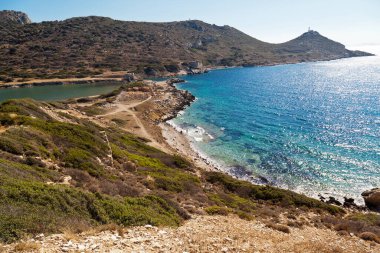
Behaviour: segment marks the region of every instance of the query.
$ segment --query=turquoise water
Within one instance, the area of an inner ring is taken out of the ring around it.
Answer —
[[[250,68],[239,68],[213,71],[203,75],[185,77],[188,82],[177,87],[188,90],[198,98],[185,112],[171,122],[187,133],[196,149],[226,170],[258,183],[268,183],[314,196],[319,193],[338,197],[349,196],[354,197],[361,203],[360,192],[375,187],[380,187],[380,57],[363,57],[325,62]]]
[[[109,93],[110,92],[120,87],[120,84],[98,83],[94,84],[78,84],[56,85],[36,86],[32,87],[16,88],[12,88],[0,89],[0,102],[4,101],[8,99],[19,98],[30,98],[38,100],[49,101],[65,100],[65,99],[91,96]]]

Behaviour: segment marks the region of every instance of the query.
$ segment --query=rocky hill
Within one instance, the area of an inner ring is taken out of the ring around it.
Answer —
[[[4,10],[6,11],[0,11],[0,23],[4,24],[5,23],[17,23],[22,25],[25,24],[30,24],[31,22],[31,21],[27,14],[17,11],[10,11]]]
[[[176,73],[182,69],[189,69],[189,64],[195,60],[209,66],[244,66],[267,65],[308,61],[337,59],[347,57],[371,55],[367,53],[347,50],[343,45],[328,39],[315,32],[308,32],[293,40],[282,44],[271,44],[256,39],[230,26],[220,26],[208,24],[197,20],[163,23],[133,22],[119,21],[108,18],[91,16],[87,17],[73,18],[62,21],[55,21],[38,23],[20,22],[8,22],[9,18],[5,22],[0,19],[0,81],[11,81],[17,78],[58,78],[91,76],[108,71],[126,71],[151,75],[159,75],[171,73]],[[1,16],[9,16],[6,12],[2,12]]]

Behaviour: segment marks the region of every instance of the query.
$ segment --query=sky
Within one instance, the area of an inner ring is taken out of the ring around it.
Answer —
[[[72,17],[95,15],[109,17],[120,20],[162,22],[195,19],[218,25],[230,25],[256,38],[267,42],[278,43],[287,41],[300,35],[310,27],[325,36],[344,44],[350,49],[360,49],[380,54],[380,0],[236,0],[0,0],[0,10],[16,10],[26,12],[34,22],[57,20],[62,20]]]

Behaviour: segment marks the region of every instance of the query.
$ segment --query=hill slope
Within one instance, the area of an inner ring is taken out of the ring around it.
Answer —
[[[349,51],[342,45],[326,38],[315,32],[308,32],[296,39],[282,44],[271,44],[255,39],[232,27],[211,25],[198,20],[163,23],[131,22],[113,20],[109,18],[90,16],[59,21],[25,24],[14,22],[0,22],[0,64],[2,80],[18,78],[46,78],[57,77],[90,76],[111,70],[116,71],[120,70],[141,73],[152,74],[162,74],[170,72],[176,72],[187,67],[190,61],[199,61],[206,65],[214,66],[227,65],[264,65],[299,62],[304,61],[327,60],[356,56],[370,55],[363,52]],[[5,14],[0,12],[0,16]]]
[[[42,233],[52,233],[68,231],[79,232],[104,224],[114,223],[123,226],[143,225],[147,224],[159,226],[179,226],[185,220],[197,215],[223,215],[234,214],[243,219],[249,220],[254,218],[267,223],[269,227],[290,232],[289,228],[284,226],[300,227],[312,224],[316,226],[334,228],[359,235],[364,232],[371,232],[376,241],[380,233],[380,219],[378,215],[351,212],[349,216],[344,209],[290,191],[268,186],[261,186],[238,180],[219,172],[202,170],[180,156],[166,153],[146,144],[147,140],[125,131],[125,125],[129,124],[120,117],[110,118],[89,116],[99,114],[112,107],[113,103],[128,95],[135,97],[142,92],[130,88],[155,88],[144,84],[131,83],[106,96],[63,103],[46,103],[29,100],[10,100],[0,104],[0,242],[9,242],[31,235]],[[176,96],[185,96],[187,92],[175,90]],[[156,87],[155,94],[163,87]]]

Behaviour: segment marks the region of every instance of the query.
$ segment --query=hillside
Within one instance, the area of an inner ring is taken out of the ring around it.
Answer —
[[[371,55],[367,53],[348,50],[341,44],[328,39],[313,31],[308,32],[293,40],[280,44],[271,44],[255,39],[232,27],[212,25],[197,20],[163,23],[136,22],[120,21],[102,17],[85,17],[73,18],[62,21],[52,21],[39,23],[19,22],[11,22],[9,18],[1,18],[10,16],[8,11],[0,13],[0,81],[8,82],[33,78],[60,78],[93,76],[109,71],[122,71],[133,72],[148,75],[161,75],[171,73],[177,73],[182,69],[187,69],[192,61],[202,62],[205,66],[250,66],[300,62],[304,61],[327,60],[349,57]]]
[[[175,103],[189,99],[187,91],[180,91],[167,84],[130,83],[110,94],[94,98],[86,98],[63,102],[46,103],[29,100],[11,100],[0,104],[0,242],[10,242],[39,234],[64,233],[69,235],[94,229],[99,231],[117,226],[122,232],[125,227],[146,225],[176,227],[183,224],[187,220],[198,216],[221,215],[239,217],[242,223],[246,220],[255,220],[270,229],[290,233],[295,229],[311,228],[318,229],[330,229],[344,236],[350,233],[364,239],[379,242],[380,228],[380,217],[372,213],[363,213],[353,209],[345,209],[289,191],[269,186],[261,186],[238,180],[217,171],[207,171],[196,166],[191,162],[175,153],[164,152],[149,145],[153,142],[125,130],[140,132],[144,126],[135,127],[133,120],[141,123],[146,116],[156,123],[168,117],[162,114],[164,108],[173,111],[183,109],[184,103]],[[136,107],[133,112],[121,106],[129,103]],[[163,97],[171,98],[167,101],[158,99]],[[145,115],[138,121],[136,115]],[[64,239],[58,243],[65,247]],[[142,101],[137,107],[136,101]]]

